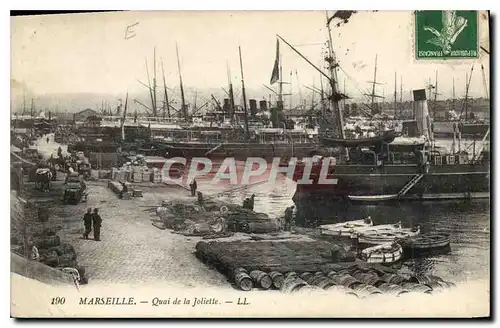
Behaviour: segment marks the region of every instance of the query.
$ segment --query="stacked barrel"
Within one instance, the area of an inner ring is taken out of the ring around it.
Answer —
[[[231,279],[236,288],[244,291],[277,289],[284,293],[289,293],[319,290],[336,291],[362,298],[372,295],[381,294],[387,294],[397,296],[407,293],[421,293],[430,294],[435,291],[453,286],[453,284],[445,281],[439,277],[430,275],[417,275],[406,277],[395,274],[385,273],[376,269],[353,266],[352,267],[335,270],[327,267],[322,271],[312,272],[289,272],[285,273],[274,271],[267,272],[259,270],[248,271],[244,268],[238,268],[232,271]]]

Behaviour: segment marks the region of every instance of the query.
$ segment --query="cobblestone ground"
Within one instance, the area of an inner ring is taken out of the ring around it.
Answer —
[[[64,227],[67,232],[62,238],[73,244],[78,254],[78,262],[85,267],[90,283],[121,283],[134,284],[159,282],[189,287],[206,286],[222,286],[226,288],[231,288],[225,277],[213,269],[209,268],[194,256],[196,242],[201,238],[190,237],[174,234],[169,230],[161,230],[153,226],[151,221],[155,214],[150,214],[145,210],[147,205],[157,205],[167,197],[173,197],[177,194],[185,194],[185,191],[175,189],[165,192],[165,188],[158,188],[144,193],[144,198],[134,198],[130,200],[121,200],[100,182],[88,185],[91,191],[88,202],[75,206],[75,217],[73,223]],[[94,241],[92,232],[89,240],[84,240],[82,236],[83,230],[83,215],[87,207],[98,207],[103,221],[101,231],[101,241]]]

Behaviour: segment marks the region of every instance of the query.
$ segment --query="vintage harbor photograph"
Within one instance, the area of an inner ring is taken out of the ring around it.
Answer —
[[[16,317],[422,317],[490,317],[491,204],[490,145],[490,17],[488,11],[364,11],[332,10],[328,11],[138,11],[73,13],[11,16],[10,205],[11,316]]]

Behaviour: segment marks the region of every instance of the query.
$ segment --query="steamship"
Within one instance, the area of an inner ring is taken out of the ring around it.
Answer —
[[[461,150],[455,151],[457,141],[455,134],[451,152],[445,149],[434,146],[425,90],[413,90],[415,119],[412,123],[414,129],[405,136],[399,137],[389,134],[381,138],[375,138],[371,141],[322,138],[322,142],[325,146],[347,149],[348,156],[336,156],[337,162],[329,166],[329,176],[336,179],[335,184],[318,184],[321,162],[313,166],[310,177],[314,181],[311,185],[299,183],[304,175],[304,162],[295,169],[294,180],[298,182],[293,200],[297,205],[299,216],[321,218],[332,213],[328,208],[337,202],[357,202],[372,203],[395,200],[433,200],[448,199],[489,198],[490,180],[490,154],[487,144],[488,133],[472,154]],[[426,142],[411,142],[419,139],[423,135]],[[406,131],[410,130],[411,124],[407,124]]]

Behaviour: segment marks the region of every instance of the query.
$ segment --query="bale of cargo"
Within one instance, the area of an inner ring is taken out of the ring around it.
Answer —
[[[37,237],[33,239],[32,244],[38,248],[41,249],[48,248],[56,246],[59,246],[61,243],[60,237],[56,235],[53,236]]]
[[[143,195],[142,190],[136,189],[134,189],[133,192],[133,197],[143,197]]]
[[[290,293],[295,292],[299,290],[303,287],[308,285],[305,281],[295,276],[292,275],[285,278],[282,285],[280,289],[281,292],[286,293]]]
[[[100,178],[99,173],[99,171],[97,170],[91,170],[90,178],[93,180],[96,180]]]
[[[237,227],[237,231],[248,233],[268,233],[277,232],[280,230],[280,226],[277,220],[269,219],[265,221],[239,221]]]
[[[111,177],[111,171],[107,170],[99,170],[98,173],[99,179],[110,179]]]
[[[273,287],[277,289],[280,289],[282,285],[285,278],[283,274],[279,272],[275,271],[271,271],[269,274],[269,276],[272,280],[273,284]]]

